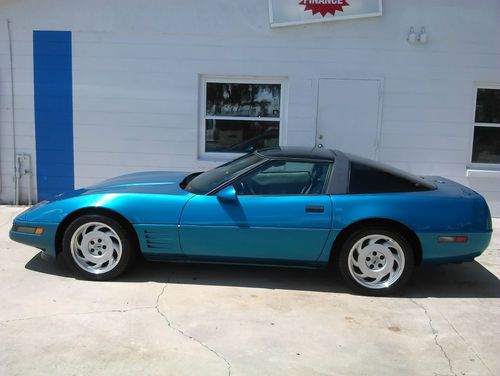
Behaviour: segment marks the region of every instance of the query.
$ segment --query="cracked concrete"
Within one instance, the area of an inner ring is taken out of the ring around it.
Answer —
[[[122,313],[136,310],[153,309],[156,307],[135,307],[137,308],[125,309],[117,309],[102,311],[79,312],[71,313],[56,313],[48,315],[34,316],[28,317],[24,317],[12,319],[8,319],[0,322],[0,324],[5,324],[17,321],[35,320],[46,319],[59,316],[68,315],[91,315],[107,313]]]
[[[168,286],[168,280],[167,282],[158,296],[156,302],[155,308],[160,315],[164,318],[169,328],[173,329],[179,333],[183,336],[196,342],[201,346],[212,353],[217,357],[221,359],[227,365],[228,375],[231,376],[231,365],[226,358],[225,358],[212,348],[198,339],[192,336],[187,334],[181,329],[173,325],[165,313],[160,308],[160,298],[164,295],[165,291]]]
[[[434,342],[436,345],[440,350],[446,360],[448,364],[449,370],[452,375],[457,376],[456,372],[453,369],[452,362],[449,356],[444,348],[439,341],[438,338],[439,333],[438,332],[434,327],[432,318],[423,304],[419,303],[413,299],[409,299],[417,306],[423,310],[427,318],[428,318],[429,326],[434,337]]]
[[[498,356],[500,284],[498,278],[500,274],[500,221],[495,221],[496,235],[488,251],[474,263],[430,267],[418,270],[405,294],[394,298],[374,298],[351,295],[339,280],[317,271],[206,265],[179,265],[142,263],[129,274],[115,282],[99,283],[74,279],[60,264],[41,261],[37,250],[11,242],[7,237],[11,217],[23,209],[0,206],[0,375],[137,375],[364,375],[382,372],[387,375],[500,375]]]

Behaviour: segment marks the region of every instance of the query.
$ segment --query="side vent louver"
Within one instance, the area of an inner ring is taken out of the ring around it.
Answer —
[[[172,234],[165,231],[159,230],[145,230],[144,233],[145,241],[147,248],[152,249],[160,249],[169,250],[173,248],[173,242],[174,240]]]

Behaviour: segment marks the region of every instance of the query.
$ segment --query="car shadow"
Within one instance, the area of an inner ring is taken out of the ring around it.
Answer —
[[[129,273],[113,281],[122,282],[153,282],[164,283],[243,287],[341,293],[346,294],[353,294],[344,285],[340,277],[335,273],[325,270],[253,266],[227,265],[212,264],[154,263],[141,260]],[[431,265],[417,268],[407,287],[400,296],[410,298],[436,297],[449,298],[500,298],[500,280],[492,273],[479,263],[475,261],[461,264]],[[25,266],[27,270],[70,278],[75,278],[59,260],[50,262],[42,259],[40,252],[32,258]]]

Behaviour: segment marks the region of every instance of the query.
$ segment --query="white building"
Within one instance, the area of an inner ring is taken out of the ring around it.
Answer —
[[[34,201],[63,190],[82,187],[115,175],[144,170],[197,170],[210,168],[248,149],[276,144],[332,147],[368,156],[417,174],[446,176],[474,188],[486,197],[494,215],[500,215],[500,1],[366,0],[333,1],[285,0],[150,0],[146,1],[130,0],[0,0],[0,202],[15,202],[15,156],[24,153],[32,157],[32,194]],[[28,202],[29,172],[19,177],[20,202]],[[22,173],[29,169],[28,157],[19,157]],[[325,6],[332,12],[322,15]]]

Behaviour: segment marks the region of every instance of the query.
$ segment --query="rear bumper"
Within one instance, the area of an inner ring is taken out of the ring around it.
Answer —
[[[451,262],[470,261],[483,253],[490,243],[492,232],[488,231],[489,232],[473,233],[421,233],[417,234],[419,238],[422,248],[422,264],[435,263],[444,263]],[[437,240],[439,236],[455,236],[464,235],[468,237],[468,241],[464,243],[441,243]]]
[[[13,224],[13,228],[9,231],[9,236],[11,240],[24,244],[38,248],[48,255],[54,257],[56,256],[55,243],[55,237],[58,225],[59,224],[47,223],[35,223],[16,219]],[[15,231],[13,230],[14,226],[42,227],[44,230],[43,234],[39,235]]]

